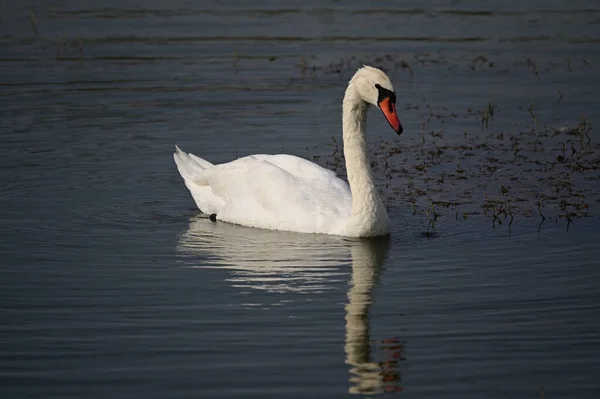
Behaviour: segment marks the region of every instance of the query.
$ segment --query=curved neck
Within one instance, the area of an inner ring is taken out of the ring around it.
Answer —
[[[352,195],[352,218],[363,218],[367,221],[377,216],[380,200],[376,190],[372,173],[366,149],[365,132],[367,111],[369,106],[360,96],[351,81],[346,90],[343,102],[342,128],[343,132],[344,154],[348,180]]]

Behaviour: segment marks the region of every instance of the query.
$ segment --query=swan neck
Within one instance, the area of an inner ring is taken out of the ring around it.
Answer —
[[[370,164],[367,153],[365,137],[366,119],[369,104],[365,102],[357,92],[352,81],[347,88],[343,102],[343,131],[344,153],[348,180],[352,195],[352,217],[357,218],[363,218],[367,221],[377,216],[380,200],[376,190]]]

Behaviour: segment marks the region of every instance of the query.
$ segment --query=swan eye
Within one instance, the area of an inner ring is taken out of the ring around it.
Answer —
[[[384,88],[378,84],[375,84],[375,86],[378,90],[378,101],[376,102],[380,103],[384,100],[388,98],[391,100],[389,104],[395,104],[396,102],[396,97],[394,92]]]

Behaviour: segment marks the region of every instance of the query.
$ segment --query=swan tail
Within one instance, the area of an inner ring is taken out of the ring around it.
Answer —
[[[203,173],[205,169],[213,166],[213,164],[198,157],[192,154],[188,154],[184,152],[177,146],[175,145],[176,151],[173,155],[178,170],[183,179],[187,182],[192,182],[198,184],[203,184]]]

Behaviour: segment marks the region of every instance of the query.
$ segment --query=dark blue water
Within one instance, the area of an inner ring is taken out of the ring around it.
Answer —
[[[57,2],[49,3],[5,1],[0,6],[0,393],[2,398],[346,397],[356,393],[389,396],[479,398],[596,398],[600,393],[600,257],[596,169],[586,169],[578,183],[589,207],[569,224],[563,211],[547,208],[544,223],[535,210],[517,213],[512,225],[495,223],[481,212],[465,218],[449,209],[439,209],[433,228],[425,208],[414,214],[406,202],[390,200],[391,238],[373,241],[264,231],[211,222],[199,215],[171,160],[175,143],[216,163],[257,152],[285,152],[310,157],[331,155],[332,136],[340,138],[340,101],[348,78],[362,61],[385,67],[396,85],[405,133],[396,139],[382,118],[370,113],[369,138],[373,146],[382,140],[403,142],[407,166],[418,162],[422,125],[433,111],[455,113],[460,117],[430,122],[444,128],[446,144],[458,143],[465,133],[482,134],[480,111],[493,96],[498,111],[489,131],[493,134],[576,124],[583,113],[594,124],[598,119],[600,14],[594,1],[462,2],[266,2],[250,5],[245,2]],[[491,194],[486,180],[474,185],[473,198]],[[536,172],[514,169],[516,178],[536,180]],[[536,128],[527,109],[533,104],[538,123]],[[409,183],[394,176],[398,188]],[[591,130],[592,144],[600,136]]]

